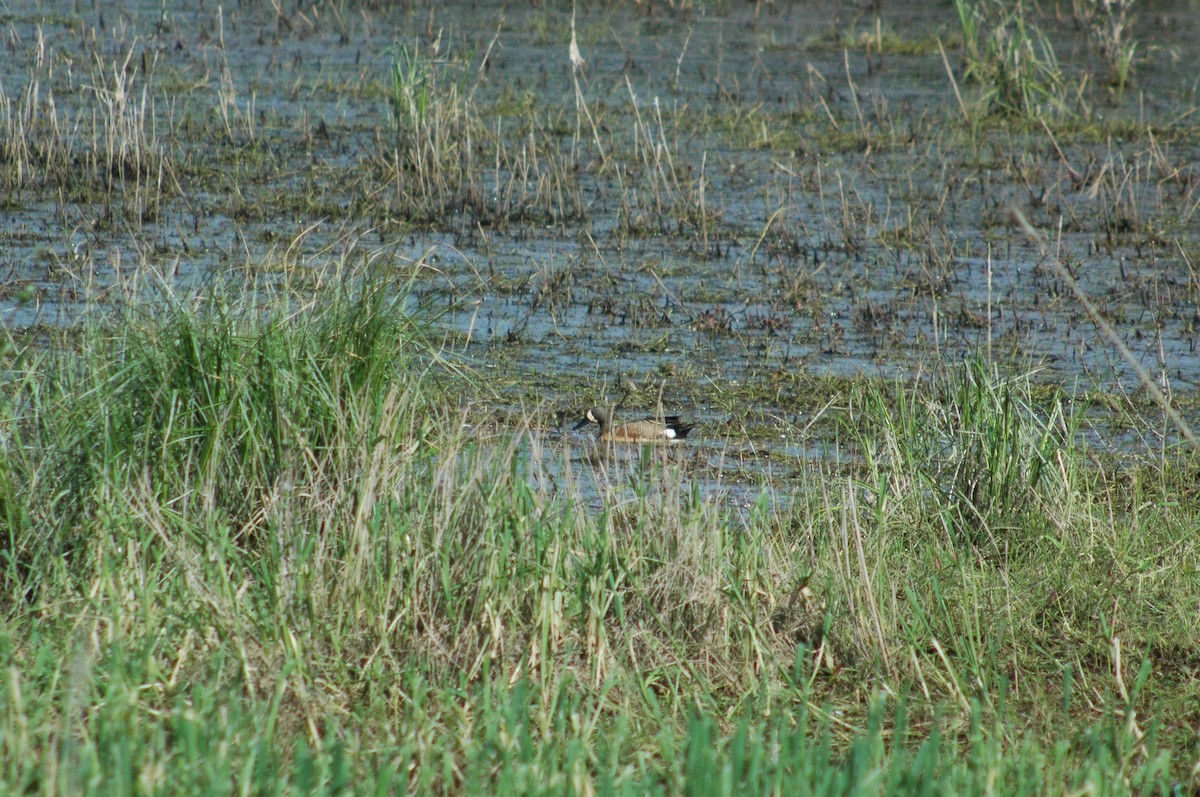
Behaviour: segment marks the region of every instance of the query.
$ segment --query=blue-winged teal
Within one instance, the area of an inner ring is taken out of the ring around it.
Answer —
[[[678,416],[666,416],[660,419],[650,419],[634,421],[615,425],[610,425],[607,413],[599,408],[593,408],[588,410],[585,416],[574,428],[578,430],[590,423],[599,425],[599,438],[604,441],[621,442],[676,442],[686,438],[695,424],[682,422]]]

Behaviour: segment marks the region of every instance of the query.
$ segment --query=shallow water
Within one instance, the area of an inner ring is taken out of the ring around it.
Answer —
[[[709,4],[685,13],[656,4],[589,4],[576,13],[576,33],[586,65],[577,99],[569,64],[570,14],[534,4],[408,3],[380,8],[327,3],[299,5],[130,2],[116,6],[23,1],[5,5],[0,82],[10,132],[22,124],[43,154],[6,152],[0,201],[0,319],[12,332],[73,323],[97,307],[158,300],[163,284],[187,293],[219,279],[270,282],[300,273],[317,278],[365,261],[389,270],[451,333],[446,347],[493,380],[498,407],[544,407],[547,427],[590,404],[623,402],[627,415],[653,413],[658,405],[699,420],[696,452],[723,483],[841,456],[829,422],[845,404],[825,386],[865,375],[908,378],[976,352],[1073,392],[1138,393],[1137,377],[1052,267],[1063,263],[1141,365],[1187,407],[1196,407],[1198,295],[1196,104],[1197,21],[1186,3],[1137,6],[1137,83],[1116,103],[1096,77],[1083,85],[1086,113],[1055,131],[962,121],[947,62],[967,103],[980,94],[964,74],[960,31],[945,6],[891,1],[876,15],[850,3]],[[391,98],[393,65],[405,62],[402,47],[429,70],[438,98],[463,95],[482,126],[454,150],[469,175],[434,199],[435,212],[414,207],[414,174],[390,164],[400,146]],[[1099,70],[1079,28],[1063,11],[1038,18],[1072,80]],[[1137,448],[1155,441],[1115,427],[1103,443]],[[136,168],[106,155],[139,140]],[[1044,237],[1033,242],[1013,220],[1015,207]],[[55,151],[71,168],[55,172]]]

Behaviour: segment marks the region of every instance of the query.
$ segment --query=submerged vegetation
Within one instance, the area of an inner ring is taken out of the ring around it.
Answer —
[[[4,16],[9,57],[0,68],[0,271],[0,791],[40,793],[897,794],[1189,793],[1200,788],[1200,537],[1194,422],[1197,324],[1195,94],[1146,53],[1133,3],[1083,0],[1064,6],[956,0],[956,25],[925,17],[924,4],[877,3],[831,20],[790,4],[596,3],[583,10],[524,3],[498,16],[431,3],[173,8],[154,3],[54,17],[33,0]],[[612,452],[566,430],[596,404],[685,414],[697,429],[681,446]]]

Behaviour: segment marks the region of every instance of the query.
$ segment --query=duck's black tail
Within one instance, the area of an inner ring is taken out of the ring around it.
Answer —
[[[682,422],[680,416],[666,416],[662,419],[666,428],[675,433],[675,439],[685,439],[690,431],[694,428],[695,424]]]

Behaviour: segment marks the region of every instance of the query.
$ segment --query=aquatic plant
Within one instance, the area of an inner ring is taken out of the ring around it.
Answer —
[[[1007,115],[1036,117],[1046,114],[1059,116],[1071,113],[1069,84],[1058,64],[1054,48],[1047,36],[1030,17],[1030,10],[1024,2],[1008,3],[1001,0],[955,0],[955,7],[963,35],[963,49],[966,62],[966,76],[984,90],[980,103],[991,112]]]
[[[1137,50],[1137,42],[1133,40],[1130,12],[1135,0],[1074,0],[1074,15],[1087,31],[1089,43],[1106,72],[1106,82],[1114,91],[1116,101],[1120,102],[1125,89],[1131,82],[1134,69],[1134,60]]]
[[[399,209],[417,221],[435,217],[465,205],[478,204],[483,193],[480,171],[475,165],[475,149],[484,135],[484,127],[472,95],[467,68],[474,56],[466,55],[462,61],[430,57],[402,46],[390,73],[390,95],[394,133],[394,149],[384,157],[384,166],[402,201]]]

